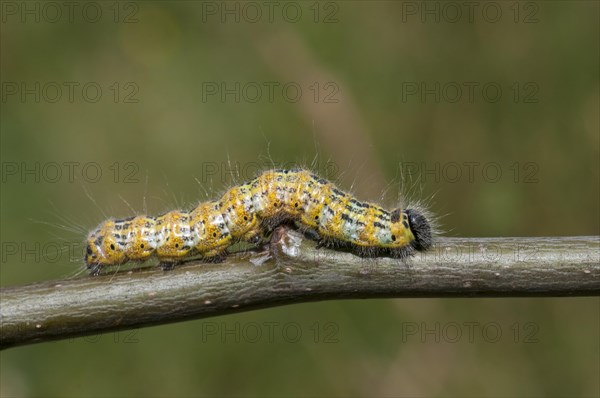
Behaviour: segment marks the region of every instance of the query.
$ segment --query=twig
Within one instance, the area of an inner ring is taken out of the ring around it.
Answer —
[[[332,299],[398,297],[511,297],[534,296],[600,296],[600,237],[510,238],[440,238],[432,249],[404,262],[387,258],[364,259],[345,252],[315,248],[314,242],[305,240],[295,231],[282,228],[275,231],[268,251],[264,253],[248,252],[229,256],[225,262],[217,264],[190,263],[166,272],[155,266],[137,271],[40,283],[0,289],[0,348],[105,332],[200,318],[289,304]],[[259,264],[261,256],[270,256],[269,260]]]

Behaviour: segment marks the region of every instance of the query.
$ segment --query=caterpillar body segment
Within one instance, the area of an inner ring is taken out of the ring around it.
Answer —
[[[85,261],[88,267],[97,271],[102,267],[121,264],[130,261],[144,261],[156,256],[162,263],[176,263],[196,256],[212,259],[222,256],[230,245],[240,241],[257,243],[276,226],[291,222],[309,235],[318,237],[321,246],[347,249],[361,256],[387,256],[401,258],[409,256],[416,250],[427,250],[432,244],[431,226],[425,216],[415,209],[396,209],[390,212],[375,204],[359,201],[351,195],[338,189],[334,184],[306,170],[268,170],[248,183],[232,187],[217,201],[200,203],[196,208],[189,212],[177,210],[155,217],[142,215],[122,220],[106,220],[88,235]]]

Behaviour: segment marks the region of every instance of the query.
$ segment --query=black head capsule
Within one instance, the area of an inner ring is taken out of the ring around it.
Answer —
[[[432,244],[432,236],[431,227],[425,216],[416,210],[412,209],[407,209],[405,212],[408,218],[409,226],[412,232],[415,237],[415,241],[411,244],[417,251],[422,251],[426,250],[430,248]]]
[[[92,256],[93,252],[89,244],[87,244],[86,248],[85,259],[85,263],[88,265],[91,259],[90,257]]]
[[[85,259],[85,263],[88,270],[90,270],[91,275],[99,275],[102,267],[101,266],[97,260],[97,256],[94,254],[92,249],[90,245],[88,244],[86,248]]]
[[[88,243],[86,247],[85,260],[86,265],[88,269],[91,269],[97,266],[96,257],[94,254],[92,249],[89,243]]]

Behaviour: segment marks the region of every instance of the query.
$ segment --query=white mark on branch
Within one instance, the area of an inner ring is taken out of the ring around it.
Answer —
[[[300,235],[287,233],[282,233],[280,238],[277,243],[279,244],[283,253],[290,257],[298,257],[300,253],[300,247],[302,242],[302,238]]]
[[[258,256],[255,256],[251,257],[249,261],[256,266],[260,266],[272,258],[269,252],[265,252]]]

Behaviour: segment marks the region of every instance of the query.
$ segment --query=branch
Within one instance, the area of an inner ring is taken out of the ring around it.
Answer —
[[[41,283],[0,289],[0,348],[105,332],[221,315],[275,306],[319,300],[392,297],[511,297],[534,296],[600,296],[600,237],[512,238],[440,238],[431,250],[404,262],[387,258],[361,258],[345,252],[315,248],[315,242],[305,240],[296,231],[280,228],[274,232],[268,251],[231,254],[224,263],[212,264],[193,262],[165,272],[158,267],[147,267],[140,270]]]

